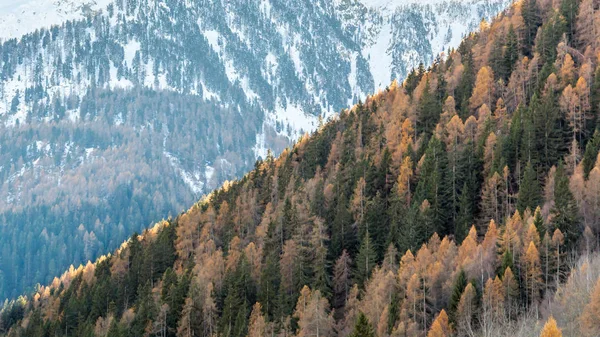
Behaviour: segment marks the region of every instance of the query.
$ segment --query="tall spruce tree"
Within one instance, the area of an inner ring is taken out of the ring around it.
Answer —
[[[358,284],[362,285],[369,277],[372,270],[375,266],[377,257],[369,232],[366,232],[364,237],[362,241],[357,255],[355,260],[357,268],[355,276],[355,280]]]
[[[582,163],[584,174],[585,179],[588,179],[589,174],[594,167],[597,160],[600,149],[600,129],[596,129],[591,140],[587,143],[583,158]]]
[[[365,315],[361,312],[358,316],[354,329],[350,335],[350,337],[376,337],[376,334],[374,328]]]
[[[445,145],[434,135],[429,142],[420,171],[419,179],[415,194],[415,202],[420,206],[426,199],[430,205],[433,227],[433,231],[443,234],[449,233],[448,212],[449,211],[448,204],[449,199],[448,196],[449,190],[447,178],[447,169],[448,165]]]
[[[582,228],[580,216],[576,201],[569,187],[569,178],[565,170],[564,165],[561,161],[555,173],[554,201],[554,205],[551,211],[552,217],[552,224],[554,229],[558,229],[563,233],[567,250],[572,249],[582,233]]]
[[[541,190],[539,182],[537,178],[537,174],[530,162],[528,162],[524,172],[523,178],[521,182],[519,191],[517,204],[517,208],[522,215],[526,209],[533,211],[541,204]]]

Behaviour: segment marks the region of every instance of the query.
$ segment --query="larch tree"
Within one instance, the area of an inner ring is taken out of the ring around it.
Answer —
[[[413,163],[410,156],[406,156],[402,161],[399,171],[397,182],[397,192],[400,199],[408,205],[411,200],[411,182],[413,175]]]
[[[406,286],[405,299],[403,305],[410,319],[416,322],[422,322],[422,305],[423,299],[421,285],[422,283],[420,278],[415,272],[410,278]]]
[[[562,337],[562,333],[561,329],[558,328],[556,321],[553,317],[552,318],[551,316],[545,324],[540,334],[540,337]]]
[[[360,306],[370,322],[380,330],[378,322],[383,313],[391,302],[392,296],[396,286],[396,282],[395,275],[390,271],[385,270],[384,268],[376,267],[373,272],[372,276],[365,284],[364,296]],[[385,323],[387,327],[387,321]]]
[[[266,322],[264,317],[262,313],[262,308],[261,304],[257,302],[254,305],[251,312],[249,320],[248,333],[247,337],[262,337],[266,336],[267,328]]]
[[[344,250],[341,256],[337,259],[334,267],[333,282],[333,289],[334,293],[333,302],[333,307],[337,309],[345,306],[347,297],[352,286],[351,281],[351,269],[352,261],[349,254]]]
[[[583,0],[579,5],[579,12],[577,16],[577,20],[575,25],[578,44],[578,46],[581,50],[585,50],[586,47],[591,46],[593,50],[597,50],[598,44],[598,35],[600,32],[600,18],[598,14],[598,10],[594,8],[594,0]]]
[[[360,302],[358,298],[359,292],[358,285],[354,284],[349,293],[347,299],[345,307],[340,312],[341,319],[339,319],[336,325],[336,330],[339,336],[344,337],[349,336],[352,332],[356,321],[358,316],[362,314],[364,316],[360,310]]]
[[[580,110],[581,119],[581,123],[580,127],[582,131],[579,139],[577,141],[582,144],[589,134],[589,120],[592,120],[594,117],[590,113],[591,109],[590,100],[590,89],[586,80],[582,75],[576,82],[575,91],[579,99],[578,105]]]
[[[540,293],[542,286],[541,274],[542,275],[539,253],[533,241],[530,241],[526,252],[524,256],[525,274],[525,285],[528,303],[533,307],[537,308],[537,305],[540,298]]]
[[[443,308],[433,322],[426,337],[449,337],[453,334],[449,324],[449,320],[445,310]]]
[[[487,179],[483,187],[481,205],[481,225],[487,225],[490,220],[501,221],[503,213],[502,207],[504,195],[504,186],[502,178],[496,171],[492,176]],[[480,233],[485,233],[485,228],[482,226],[479,230]]]
[[[600,155],[594,168],[589,172],[588,179],[585,185],[585,190],[584,194],[585,198],[585,210],[584,215],[585,221],[593,232],[596,235],[600,234]]]
[[[334,323],[333,317],[329,312],[329,305],[326,298],[322,296],[319,290],[312,292],[306,285],[301,292],[301,295],[297,303],[294,317],[298,319],[298,329],[297,336],[301,337],[316,336],[314,337],[330,336],[332,335]]]
[[[565,118],[568,122],[572,132],[572,142],[578,141],[579,143],[582,138],[582,134],[583,130],[584,120],[581,109],[581,101],[579,96],[576,90],[569,84],[563,91],[561,96],[559,102],[561,109],[565,115]]]
[[[556,262],[555,267],[555,276],[556,288],[558,289],[560,281],[561,272],[561,268],[563,268],[561,264],[561,258],[562,254],[561,249],[565,242],[565,237],[558,227],[553,233],[552,242],[555,248],[554,251],[555,256],[554,257]]]
[[[494,327],[504,318],[504,296],[503,285],[497,275],[495,279],[490,278],[486,281],[483,294],[482,307],[479,319],[480,327],[484,336],[489,336]]]
[[[590,301],[585,307],[582,314],[580,319],[581,329],[581,333],[586,336],[597,336],[600,329],[600,278],[599,278],[592,292],[590,297]]]
[[[491,68],[487,66],[483,66],[477,74],[475,84],[469,105],[472,110],[476,110],[484,104],[485,104],[489,107],[493,105],[494,99],[494,74]]]
[[[508,319],[513,319],[516,317],[516,313],[518,309],[519,293],[519,286],[518,281],[515,277],[510,267],[508,267],[503,271],[502,283],[504,294],[505,304],[505,308],[507,315]]]
[[[560,75],[562,82],[564,86],[567,86],[571,84],[574,84],[575,76],[575,65],[573,59],[571,55],[567,53],[564,57],[562,65],[560,69]]]
[[[476,330],[476,326],[473,323],[477,308],[476,309],[476,304],[477,296],[475,288],[472,283],[468,283],[461,297],[457,310],[456,319],[457,333],[460,335],[464,335],[473,336]]]

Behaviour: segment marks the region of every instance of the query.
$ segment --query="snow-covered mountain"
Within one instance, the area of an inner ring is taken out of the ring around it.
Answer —
[[[475,29],[482,18],[490,18],[507,6],[511,0],[298,0],[36,0],[0,1],[0,67],[0,200],[0,220],[7,224],[19,222],[20,227],[0,225],[0,238],[27,235],[47,237],[47,247],[13,247],[14,239],[6,243],[10,252],[31,255],[30,265],[12,267],[9,259],[0,260],[0,298],[4,281],[17,294],[32,281],[45,281],[68,264],[94,257],[95,252],[113,248],[135,230],[139,230],[161,214],[176,213],[200,195],[249,170],[258,157],[266,158],[268,149],[278,152],[306,131],[312,130],[325,118],[388,85],[394,78],[402,79],[420,63],[429,64],[440,52],[456,46],[467,31]],[[53,266],[42,262],[43,255],[57,259]],[[63,236],[73,234],[67,250]],[[7,268],[18,268],[3,278]]]
[[[18,38],[25,34],[33,32],[37,29],[47,28],[53,25],[61,24],[69,20],[75,20],[82,19],[99,11],[105,8],[113,0],[5,0],[0,2],[0,39],[4,40],[14,38]]]

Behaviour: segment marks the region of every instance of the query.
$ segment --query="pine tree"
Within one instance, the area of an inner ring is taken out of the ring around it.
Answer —
[[[569,179],[564,167],[561,161],[556,171],[554,193],[554,206],[551,212],[553,229],[558,229],[563,233],[567,250],[570,250],[575,244],[582,233],[579,212],[577,205],[569,186]]]
[[[511,23],[506,37],[506,41],[504,53],[504,70],[505,72],[503,77],[501,77],[505,82],[509,79],[517,63],[519,58],[518,41],[513,25]]]
[[[353,222],[352,215],[349,210],[349,202],[344,192],[341,192],[338,198],[335,210],[335,217],[333,218],[331,242],[331,253],[335,256],[339,256],[343,250],[347,250],[350,253],[355,253],[357,243],[356,236],[357,234],[354,227],[352,226]]]
[[[525,169],[523,179],[521,183],[518,196],[517,209],[522,213],[527,209],[533,210],[541,204],[541,189],[538,181],[536,172],[529,161]]]
[[[461,243],[468,233],[469,228],[474,222],[472,203],[470,199],[468,186],[466,182],[465,182],[462,189],[459,202],[459,209],[456,224],[455,235],[455,239],[457,243]]]
[[[540,237],[544,237],[546,233],[546,228],[543,217],[542,218],[541,210],[540,206],[537,206],[534,212],[534,218],[533,223],[535,226],[538,232]]]
[[[562,0],[559,9],[561,14],[564,18],[566,22],[566,31],[568,35],[569,40],[574,41],[576,18],[579,11],[579,2],[581,1],[575,0]]]
[[[587,180],[592,169],[593,169],[597,159],[600,152],[600,131],[596,130],[591,140],[587,143],[582,162],[584,172],[584,176],[586,180]]]
[[[418,108],[418,114],[419,118],[417,122],[417,131],[424,134],[427,137],[432,134],[432,132],[440,117],[441,112],[441,106],[439,101],[438,101],[433,93],[431,93],[431,89],[429,80],[428,78],[426,84],[417,106]]]
[[[447,156],[444,145],[437,137],[433,136],[429,142],[420,171],[420,175],[415,194],[415,202],[420,205],[426,200],[428,201],[430,206],[433,224],[433,232],[427,233],[426,238],[431,236],[435,232],[442,234],[448,233],[448,195],[449,189],[447,185]]]
[[[373,246],[369,233],[367,232],[361,243],[358,254],[356,257],[357,270],[355,275],[355,279],[358,284],[362,285],[369,278],[371,271],[375,266],[376,262],[376,253]]]
[[[463,292],[467,284],[466,274],[463,269],[461,269],[455,279],[451,295],[448,306],[448,313],[450,321],[454,324],[456,324],[456,312]]]
[[[359,315],[357,320],[353,331],[350,337],[375,337],[376,335],[374,329],[372,325],[368,320],[366,316],[361,312]]]
[[[521,6],[522,10],[523,21],[525,25],[524,28],[524,40],[522,46],[524,56],[525,55],[530,55],[534,42],[537,33],[538,27],[542,25],[542,19],[540,15],[540,10],[538,5],[537,0],[524,0]]]

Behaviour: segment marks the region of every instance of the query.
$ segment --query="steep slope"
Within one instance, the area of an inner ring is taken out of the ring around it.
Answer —
[[[291,4],[287,1],[147,0],[81,2],[40,0],[28,2],[21,1],[2,6],[0,37],[17,37],[18,32],[32,32],[1,44],[0,117],[2,133],[0,179],[0,248],[4,257],[0,263],[0,297],[14,297],[37,282],[45,282],[67,266],[95,258],[99,252],[113,249],[130,234],[169,213],[175,213],[226,180],[238,177],[250,169],[258,157],[265,158],[269,149],[277,153],[302,134],[317,127],[320,117],[327,117],[389,83],[392,77],[401,77],[420,62],[429,63],[437,52],[450,46],[458,40],[440,42],[440,36],[452,28],[457,36],[483,18],[497,14],[509,1],[450,1],[421,5],[413,2],[393,8],[366,3],[369,9],[356,2],[350,8],[341,2],[307,1]],[[42,28],[49,23],[58,24],[51,28]],[[33,5],[45,11],[32,11]]]
[[[0,6],[0,39],[5,40],[15,38],[19,38],[24,35],[33,32],[38,29],[47,28],[53,25],[59,25],[69,20],[79,20],[98,11],[105,9],[112,0],[13,0],[9,1],[4,1]]]
[[[8,336],[42,336],[60,334],[83,336],[138,336],[150,333],[165,336],[310,336],[349,336],[353,330],[369,331],[376,336],[416,336],[454,334],[461,336],[494,333],[536,332],[543,322],[528,318],[545,315],[543,297],[576,287],[571,283],[583,279],[580,270],[561,288],[569,271],[565,257],[595,250],[600,232],[600,158],[599,106],[600,96],[599,38],[589,26],[600,22],[593,1],[563,0],[558,10],[543,1],[528,0],[518,3],[476,34],[471,34],[449,58],[433,64],[427,71],[413,72],[402,85],[394,84],[325,124],[276,158],[268,156],[243,178],[223,186],[179,216],[134,236],[114,253],[78,269],[72,268],[31,295],[7,304],[0,317],[0,327]],[[598,323],[575,310],[557,313],[558,326],[577,321],[583,324],[565,326],[565,333],[584,336],[597,331]],[[597,309],[588,289],[576,305]],[[597,277],[597,261],[589,271],[588,277]],[[514,322],[530,324],[523,331]],[[589,279],[588,288],[598,281]]]

